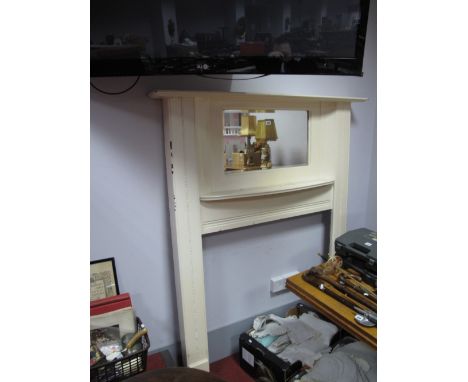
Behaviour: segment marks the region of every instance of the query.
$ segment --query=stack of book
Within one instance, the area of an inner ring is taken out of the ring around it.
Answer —
[[[91,330],[107,328],[118,328],[120,336],[121,338],[126,334],[136,332],[136,319],[129,293],[125,293],[114,296],[92,301],[90,303],[90,326]]]

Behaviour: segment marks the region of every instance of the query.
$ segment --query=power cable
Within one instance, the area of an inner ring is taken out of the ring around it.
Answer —
[[[198,76],[205,78],[214,79],[231,81],[242,80],[251,80],[260,78],[268,76],[270,74],[263,74],[255,77],[249,78],[235,78],[237,79],[227,78],[215,77],[203,74],[198,74]]]
[[[131,90],[138,82],[141,76],[139,74],[135,81],[131,86],[126,89],[122,91],[116,92],[108,92],[98,88],[90,81],[90,85],[96,90],[104,94],[109,95],[118,95],[123,94]]]

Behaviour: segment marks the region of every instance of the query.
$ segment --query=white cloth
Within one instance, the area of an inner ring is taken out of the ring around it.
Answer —
[[[253,326],[254,330],[251,334],[254,338],[261,338],[269,335],[274,336],[280,336],[287,333],[287,328],[281,325],[281,323],[277,320],[277,316],[271,314],[271,315],[258,316],[254,320]]]
[[[328,352],[331,350],[330,347],[322,347],[318,350],[316,344],[312,341],[307,341],[298,345],[294,344],[291,344],[284,349],[281,353],[277,354],[279,357],[291,363],[293,363],[300,360],[303,364],[311,366],[314,365],[317,360],[321,358],[323,354]]]
[[[286,334],[279,337],[268,346],[267,349],[271,351],[272,353],[277,354],[283,351],[291,344],[290,340],[287,334]]]
[[[325,353],[329,353],[331,349],[329,346],[332,337],[337,333],[338,329],[335,325],[320,319],[312,312],[302,314],[299,318],[291,317],[284,318],[282,322],[288,329],[288,334],[292,344],[287,347],[284,351],[278,354],[279,357],[292,363],[300,360],[304,364],[311,366]]]
[[[331,350],[329,346],[332,337],[337,333],[338,329],[335,325],[320,319],[312,312],[307,312],[298,317],[294,316],[283,318],[273,314],[256,317],[253,325],[254,331],[250,334],[255,338],[262,338],[268,335],[280,336],[267,348],[272,352],[281,358],[292,363],[299,360],[310,366],[326,352],[327,354]]]
[[[355,342],[344,346],[334,350],[331,354],[327,354],[320,358],[309,372],[300,379],[304,382],[376,382],[377,378],[377,353],[367,345],[361,342]]]

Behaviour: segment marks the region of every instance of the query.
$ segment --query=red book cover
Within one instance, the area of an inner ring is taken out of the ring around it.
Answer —
[[[126,293],[118,295],[96,300],[90,302],[90,312],[91,316],[93,316],[111,312],[114,311],[125,308],[132,307],[131,299],[129,293]]]

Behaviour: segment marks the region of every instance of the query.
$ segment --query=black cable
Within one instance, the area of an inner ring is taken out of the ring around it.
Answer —
[[[139,74],[135,81],[131,86],[124,90],[117,92],[108,92],[101,89],[100,89],[96,86],[90,81],[90,84],[93,88],[101,93],[108,95],[118,95],[123,94],[131,90],[138,82],[141,76]],[[221,80],[227,80],[231,81],[236,80],[251,80],[260,78],[268,76],[270,74],[264,74],[251,78],[236,78],[238,79],[226,78],[214,77],[202,74],[198,74],[198,76],[205,78]]]
[[[96,90],[104,94],[109,95],[118,95],[123,94],[129,91],[136,85],[139,80],[141,76],[139,74],[135,81],[131,86],[126,89],[122,91],[116,92],[108,92],[98,88],[90,81],[90,85]]]
[[[268,74],[263,74],[256,77],[248,78],[239,78],[235,79],[229,78],[223,78],[210,76],[203,74],[198,74],[198,76],[205,78],[223,80],[233,81],[238,80],[251,80],[260,78],[270,75]]]

